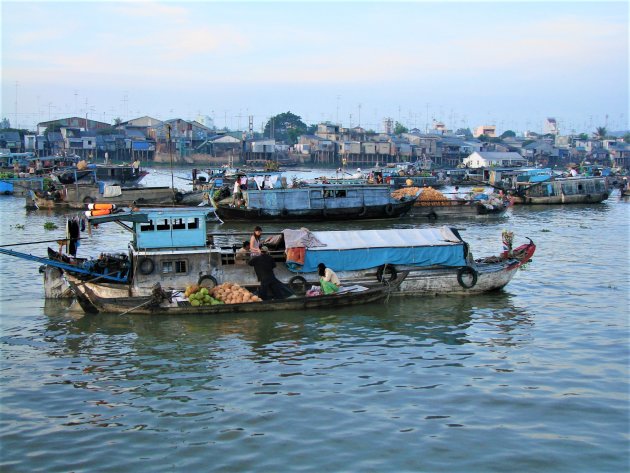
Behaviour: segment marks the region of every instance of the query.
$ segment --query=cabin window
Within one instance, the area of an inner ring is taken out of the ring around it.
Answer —
[[[170,230],[170,227],[169,220],[164,218],[163,223],[158,223],[157,226],[157,230],[160,231]]]
[[[312,190],[310,193],[310,197],[311,199],[315,199],[322,198],[322,191],[320,190]]]
[[[173,262],[171,261],[166,261],[162,262],[162,274],[166,274],[174,272],[173,271]]]
[[[187,273],[187,262],[184,260],[180,260],[182,261],[175,261],[175,273]]]
[[[583,190],[583,186],[582,184],[578,184],[578,191],[582,192],[581,191]]]
[[[199,218],[192,218],[188,219],[188,229],[198,229],[199,227]]]
[[[111,168],[113,169],[110,169],[110,175],[111,177],[115,177],[115,168]]]
[[[173,231],[174,230],[181,230],[186,229],[186,226],[183,219],[181,218],[176,218],[178,219],[173,219],[172,224]]]
[[[141,224],[140,226],[140,230],[141,232],[146,231],[153,231],[155,230],[153,220],[149,220],[149,222],[145,224]]]
[[[335,197],[346,197],[347,195],[347,191],[344,189],[340,189],[342,190],[337,190],[335,193]]]

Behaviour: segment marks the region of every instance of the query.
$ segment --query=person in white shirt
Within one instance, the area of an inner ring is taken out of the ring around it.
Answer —
[[[326,267],[325,263],[318,263],[318,273],[320,277],[320,284],[323,294],[329,294],[339,291],[340,281],[338,277],[335,272],[331,269]]]

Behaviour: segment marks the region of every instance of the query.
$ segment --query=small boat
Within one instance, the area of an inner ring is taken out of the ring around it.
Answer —
[[[326,295],[290,297],[285,299],[278,299],[255,302],[211,305],[207,306],[194,306],[182,296],[180,291],[164,291],[159,284],[154,287],[151,296],[137,297],[104,298],[99,296],[88,287],[79,288],[78,284],[70,283],[70,287],[75,294],[80,305],[86,313],[127,313],[165,315],[212,315],[242,312],[265,312],[283,310],[299,310],[340,307],[378,302],[382,302],[404,279],[406,275],[402,274],[396,280],[386,285],[380,283],[367,286],[360,286],[342,287],[337,293]]]
[[[147,171],[135,168],[131,165],[89,164],[86,169],[79,170],[75,167],[69,168],[62,168],[52,172],[51,176],[55,178],[62,184],[73,184],[73,183],[91,179],[94,173],[97,180],[110,184],[116,184],[130,186],[136,186],[148,173]]]
[[[505,199],[497,203],[489,203],[485,201],[470,199],[464,199],[460,200],[433,201],[425,201],[421,202],[417,201],[410,213],[411,217],[422,217],[433,221],[437,220],[448,219],[490,217],[496,218],[505,216],[506,213],[511,204],[509,199]]]
[[[386,219],[398,218],[410,211],[415,201],[414,197],[397,200],[390,196],[392,188],[388,185],[338,184],[310,184],[302,187],[244,190],[242,199],[237,201],[231,196],[216,203],[217,213],[223,220],[277,221],[318,221],[341,220]]]

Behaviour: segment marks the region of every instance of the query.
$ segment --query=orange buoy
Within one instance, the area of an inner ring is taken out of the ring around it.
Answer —
[[[112,209],[103,209],[99,210],[89,210],[85,212],[86,217],[97,216],[101,216],[108,215],[112,213]]]
[[[113,204],[103,203],[90,203],[92,204],[88,204],[88,209],[91,210],[112,210],[116,208],[117,207]]]

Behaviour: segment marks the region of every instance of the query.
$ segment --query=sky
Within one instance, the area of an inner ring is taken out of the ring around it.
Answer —
[[[435,119],[453,130],[494,124],[499,131],[542,131],[545,118],[555,117],[562,133],[591,132],[601,125],[611,131],[628,129],[629,100],[628,73],[628,3],[624,1],[605,2],[567,1],[400,1],[334,1],[172,2],[150,1],[1,1],[1,113],[14,127],[34,129],[37,122],[76,115],[110,123],[147,115],[158,119],[211,117],[218,128],[247,129],[250,115],[258,132],[271,116],[290,111],[310,124],[328,121],[382,132],[385,117],[411,128],[429,129]]]

